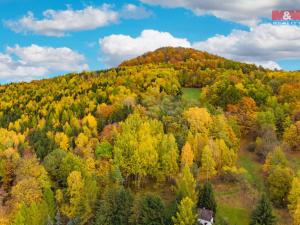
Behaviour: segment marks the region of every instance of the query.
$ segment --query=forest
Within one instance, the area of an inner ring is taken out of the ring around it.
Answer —
[[[101,71],[74,73],[43,80],[0,85],[0,225],[197,225],[199,216],[197,209],[204,208],[212,211],[215,225],[300,225],[300,72],[268,70],[257,66],[233,61],[193,49],[165,47],[124,62],[116,68]]]

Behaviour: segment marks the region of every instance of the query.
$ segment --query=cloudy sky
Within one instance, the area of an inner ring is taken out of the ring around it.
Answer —
[[[273,9],[300,9],[300,0],[168,0],[116,0],[112,1],[86,0],[79,1],[61,0],[57,1],[41,0],[0,0],[0,83],[15,81],[26,81],[59,75],[65,73],[86,70],[97,70],[116,66],[124,60],[164,46],[177,46],[190,47],[216,54],[232,59],[262,65],[266,67],[288,70],[300,70],[300,27],[288,25],[271,25],[271,14]]]

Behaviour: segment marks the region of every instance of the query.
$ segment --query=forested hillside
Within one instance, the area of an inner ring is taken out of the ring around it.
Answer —
[[[195,50],[182,48],[163,48],[123,63],[117,68],[101,71],[73,74],[27,83],[14,83],[0,86],[0,225],[51,225],[81,224],[104,225],[196,225],[197,207],[209,209],[214,212],[216,224],[242,225],[247,224],[300,224],[300,72],[271,71],[251,65],[236,62]]]

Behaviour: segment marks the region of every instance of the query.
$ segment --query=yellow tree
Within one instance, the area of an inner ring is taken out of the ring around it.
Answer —
[[[215,168],[216,167],[216,163],[213,157],[213,153],[211,147],[210,149],[209,145],[206,145],[203,150],[202,153],[201,162],[200,177],[204,179],[208,179],[216,175],[217,172]]]
[[[59,147],[60,148],[66,151],[69,149],[69,139],[67,135],[62,132],[59,132],[55,134],[54,140],[55,142]]]
[[[178,194],[181,198],[188,197],[195,202],[196,202],[197,196],[196,189],[195,191],[196,186],[196,182],[191,172],[189,167],[185,166],[180,174],[178,179],[177,182],[177,190]]]
[[[94,116],[93,116],[90,114],[89,114],[83,118],[82,122],[83,126],[87,126],[92,132],[93,135],[96,135],[97,133],[97,121]]]
[[[159,157],[158,167],[157,165],[158,171],[159,178],[167,178],[176,175],[178,171],[178,162],[177,164],[178,158],[178,149],[176,141],[173,135],[174,134],[166,134],[168,135],[163,135],[163,137],[159,146],[159,152],[158,150]]]
[[[202,150],[206,144],[207,145],[209,142],[209,137],[205,135],[199,133],[193,134],[190,131],[188,134],[187,141],[191,146],[191,148],[193,152],[194,156],[194,161],[198,163],[201,163],[201,160]]]
[[[121,170],[123,174],[127,177],[130,175],[134,175],[138,185],[143,177],[149,174],[156,175],[157,168],[159,156],[158,152],[159,142],[161,138],[163,131],[162,124],[156,120],[148,120],[142,117],[138,114],[132,114],[121,124],[122,132],[117,136],[114,148],[114,159],[115,163]]]
[[[186,166],[191,167],[193,163],[194,158],[194,154],[191,148],[191,146],[187,141],[186,144],[183,146],[181,156],[181,165],[182,167]]]
[[[300,121],[295,122],[297,123],[291,125],[290,127],[285,130],[283,137],[284,141],[289,144],[292,149],[293,150],[300,151]]]
[[[178,210],[175,217],[172,218],[174,225],[192,225],[196,224],[196,220],[197,216],[195,214],[195,203],[188,197],[186,197],[182,199],[178,207]]]
[[[292,184],[290,192],[288,196],[288,199],[289,203],[288,207],[292,215],[296,209],[298,202],[300,202],[300,172],[298,172],[297,176],[294,177],[292,181]]]
[[[207,110],[208,109],[204,108],[203,108],[194,107],[190,108],[186,111],[183,114],[189,123],[191,131],[197,133],[201,133],[205,135],[208,135],[212,124],[212,118],[210,114]]]
[[[82,207],[84,184],[81,174],[79,171],[74,171],[69,174],[67,181],[68,188],[67,189],[67,193],[69,197],[69,204],[65,204],[62,208],[62,212],[70,218],[75,218],[75,217],[80,215],[80,211]]]
[[[227,167],[226,168],[235,166],[236,157],[236,153],[231,149],[229,149],[223,139],[217,139],[215,142],[215,143],[217,147],[218,155],[218,159],[216,159],[218,168],[219,170],[225,167]]]
[[[293,224],[295,225],[299,225],[300,223],[300,201],[298,201],[296,208],[292,216],[293,218]]]

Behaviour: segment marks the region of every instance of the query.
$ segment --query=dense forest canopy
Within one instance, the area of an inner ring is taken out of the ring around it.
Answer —
[[[191,225],[196,224],[196,207],[204,207],[213,210],[217,224],[234,224],[224,214],[224,207],[227,203],[218,190],[224,188],[240,188],[252,199],[242,199],[243,204],[249,202],[249,209],[254,211],[248,222],[255,224],[260,218],[262,206],[268,208],[270,224],[275,224],[270,206],[278,212],[277,222],[291,220],[295,225],[300,223],[300,144],[300,72],[272,71],[253,65],[236,62],[195,50],[182,48],[162,48],[123,63],[119,67],[103,71],[85,72],[25,83],[13,83],[0,86],[0,224],[29,225],[53,224],[138,225],[146,224],[165,225],[170,224]],[[251,165],[260,165],[257,175],[261,176],[261,187],[253,177],[253,168],[243,164],[248,156],[255,161]],[[259,201],[262,192],[266,193]],[[259,205],[254,209],[256,201]]]

